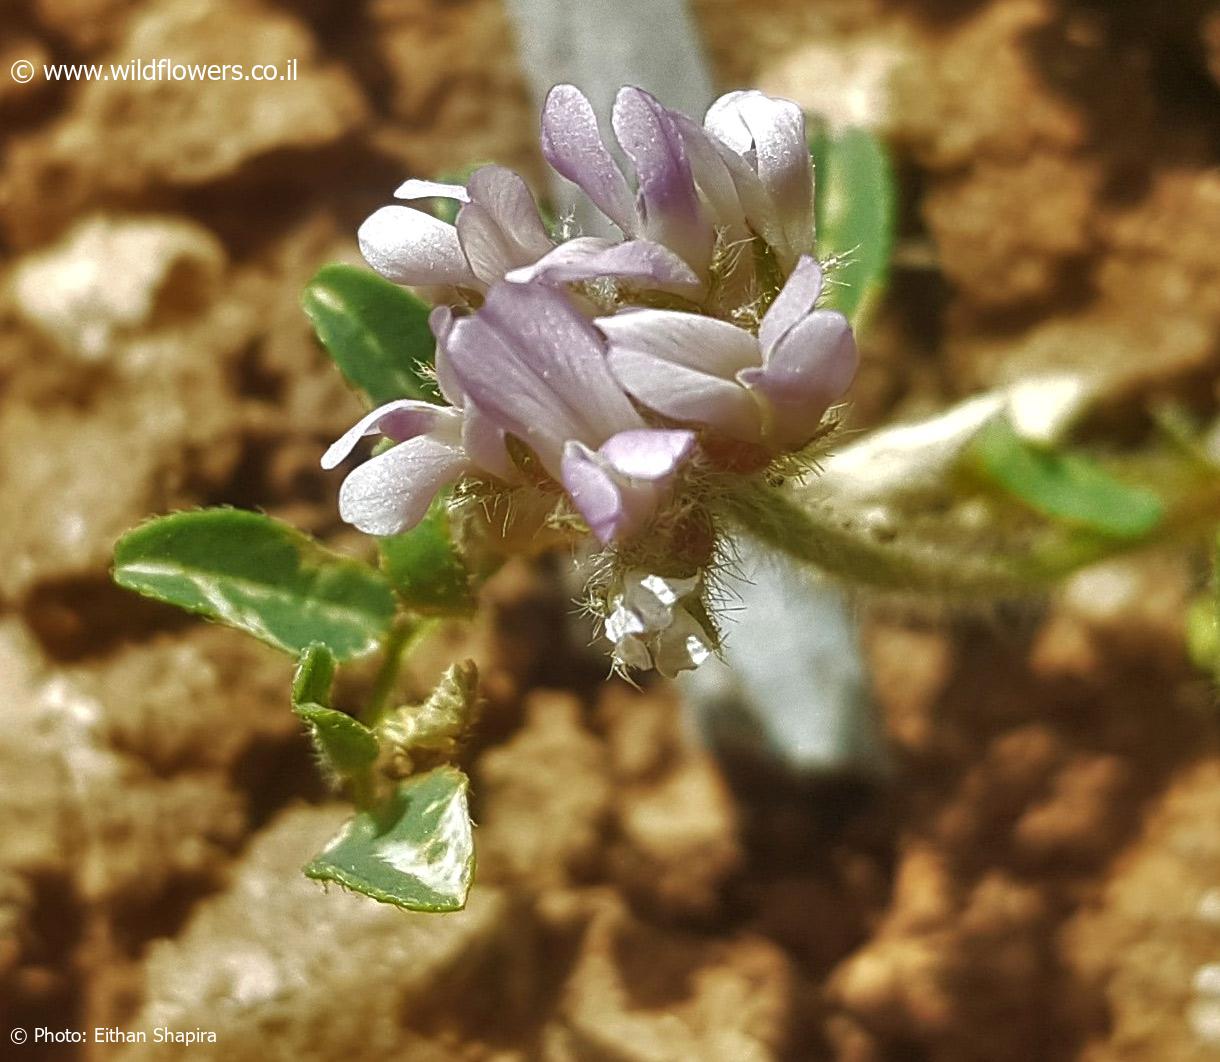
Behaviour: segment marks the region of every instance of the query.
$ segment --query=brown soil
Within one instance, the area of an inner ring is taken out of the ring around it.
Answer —
[[[260,506],[356,552],[368,546],[340,526],[318,453],[360,410],[309,338],[296,293],[319,263],[355,259],[354,229],[400,179],[494,157],[537,177],[532,114],[496,1],[17,0],[5,9],[0,64],[161,56],[204,62],[300,62],[293,85],[0,82],[0,459],[5,487],[0,522],[0,1027],[215,1029],[218,1046],[13,1050],[12,1057],[501,1060],[1166,1060],[1206,1058],[1220,1039],[1220,1013],[1201,968],[1220,960],[1220,758],[1212,687],[1184,658],[1183,605],[1205,577],[1199,559],[1182,551],[1133,559],[1082,575],[1047,604],[966,616],[863,602],[867,645],[895,765],[890,779],[790,779],[753,764],[718,764],[689,739],[670,692],[613,685],[565,636],[566,599],[544,571],[505,570],[477,630],[448,632],[420,664],[419,684],[459,648],[482,660],[491,704],[480,745],[472,751],[481,881],[466,913],[412,917],[305,881],[297,868],[340,820],[285,703],[289,664],[269,651],[112,589],[105,570],[115,536],[149,514],[196,503]],[[1204,0],[1143,4],[1053,0],[819,0],[698,0],[694,5],[723,84],[755,83],[833,111],[865,88],[879,95],[903,182],[903,246],[891,293],[866,345],[855,415],[862,425],[927,408],[1034,368],[1084,363],[1108,374],[1136,411],[1169,394],[1214,411],[1220,323],[1220,5]]]

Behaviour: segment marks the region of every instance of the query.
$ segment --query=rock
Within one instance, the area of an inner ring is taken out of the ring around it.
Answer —
[[[490,750],[479,760],[474,789],[480,811],[475,815],[480,824],[476,837],[481,880],[526,883],[534,890],[560,887],[587,876],[600,865],[612,792],[603,745],[581,725],[579,700],[570,695],[539,690],[528,698],[525,725],[508,743]]]
[[[53,125],[15,143],[7,175],[13,206],[6,218],[12,239],[27,246],[93,201],[132,198],[163,187],[195,187],[233,175],[247,164],[277,152],[303,152],[329,146],[359,129],[367,117],[365,101],[348,73],[319,61],[317,47],[300,21],[254,1],[171,0],[139,9],[114,47],[97,60],[104,64],[156,59],[185,67],[223,64],[242,67],[240,80],[198,80],[165,78],[91,80],[74,84],[71,105]],[[285,80],[253,80],[254,65],[275,65]],[[295,60],[295,79],[285,75]]]
[[[725,940],[704,940],[637,921],[611,902],[595,917],[580,944],[575,967],[563,991],[555,1019],[544,1029],[542,1058],[547,1062],[574,1062],[603,1058],[634,1062],[668,1062],[675,1059],[697,1059],[708,1062],[761,1062],[783,1056],[793,992],[793,972],[780,949],[761,938],[746,936]]]
[[[333,805],[287,811],[258,836],[234,871],[230,888],[200,905],[179,937],[154,943],[144,965],[145,1003],[127,1028],[215,1031],[218,1042],[191,1044],[193,1058],[236,1061],[418,1058],[429,1062],[467,1057],[434,1031],[457,1019],[477,1021],[469,1000],[479,999],[479,1009],[497,1006],[519,989],[528,926],[515,919],[504,895],[494,887],[476,886],[466,910],[443,916],[408,913],[338,889],[323,890],[300,873],[300,866],[329,839],[342,821],[346,809]],[[117,1049],[114,1057],[129,1060],[181,1057],[182,1045],[152,1043]]]
[[[1207,970],[1220,959],[1220,928],[1212,912],[1220,870],[1220,843],[1214,827],[1220,812],[1220,761],[1211,755],[1179,777],[1151,813],[1140,836],[1113,869],[1096,903],[1082,911],[1069,927],[1064,940],[1065,958],[1075,972],[1102,995],[1109,1013],[1108,1030],[1096,1036],[1082,1056],[1092,1062],[1118,1058],[1145,1058],[1177,1062],[1214,1058],[1217,1041],[1213,1020],[1214,996]]]
[[[215,296],[227,260],[221,243],[207,230],[176,217],[116,217],[98,215],[79,221],[56,245],[21,260],[11,276],[11,293],[18,315],[57,344],[64,353],[85,363],[101,360],[114,352],[114,343],[135,333],[147,333],[190,310],[208,304]]]
[[[638,904],[669,916],[707,918],[721,908],[724,883],[743,866],[736,807],[718,766],[682,727],[677,701],[668,693],[637,694],[615,684],[604,691],[598,713],[607,730],[616,778],[613,786],[615,834],[609,857],[613,877]]]

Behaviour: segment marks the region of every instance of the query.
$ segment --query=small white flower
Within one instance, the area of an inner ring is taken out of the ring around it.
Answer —
[[[685,579],[666,578],[637,568],[625,573],[610,591],[607,601],[609,607],[604,624],[605,637],[614,645],[612,654],[618,665],[633,670],[647,670],[655,667],[663,676],[672,677],[681,671],[694,669],[711,655],[715,647],[714,640],[688,607],[688,602],[698,602],[703,584],[698,576]]]

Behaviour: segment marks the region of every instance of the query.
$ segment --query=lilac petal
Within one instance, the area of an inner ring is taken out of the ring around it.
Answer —
[[[588,448],[576,442],[569,442],[562,456],[561,479],[570,498],[587,523],[591,531],[602,543],[607,544],[615,539],[627,518],[622,492],[611,474]]]
[[[710,106],[705,116],[704,125],[706,129],[740,156],[746,157],[753,165],[754,159],[750,155],[753,148],[753,136],[741,112],[741,102],[748,94],[746,90],[737,90],[722,95]]]
[[[858,354],[849,323],[843,315],[830,310],[818,310],[810,314],[788,332],[773,350],[762,369],[746,369],[737,376],[740,382],[758,392],[766,399],[771,415],[769,434],[773,442],[788,449],[799,448],[811,439],[826,409],[847,391],[858,367]]]
[[[638,351],[612,347],[609,356],[611,369],[623,387],[645,407],[674,420],[711,426],[733,438],[748,442],[759,442],[762,426],[759,406],[746,389],[733,382],[666,361]]]
[[[758,338],[765,358],[790,330],[812,311],[823,288],[823,272],[818,262],[810,256],[801,256],[783,288],[764,316],[760,325]]]
[[[811,249],[813,240],[813,176],[805,130],[804,116],[799,106],[791,101],[770,97],[758,91],[729,93],[713,104],[706,116],[705,127],[752,166],[765,190],[784,237],[784,244],[777,248],[792,258]]]
[[[694,432],[683,430],[634,429],[618,433],[605,442],[599,449],[599,454],[608,461],[613,469],[622,475],[651,482],[661,481],[671,476],[693,450],[696,439]]]
[[[339,510],[342,518],[365,533],[381,536],[396,534],[417,524],[423,517],[437,492],[469,469],[468,461],[460,447],[428,435],[421,435],[402,443],[360,465],[343,482],[339,495]]]
[[[487,209],[515,249],[519,260],[514,265],[525,264],[547,253],[555,245],[543,223],[534,198],[524,180],[512,171],[498,165],[486,165],[472,173],[468,186],[472,201]]]
[[[485,284],[491,284],[503,278],[505,273],[520,263],[521,257],[502,228],[495,220],[489,210],[477,203],[471,203],[462,207],[457,217],[456,226],[461,246],[475,276]]]
[[[673,118],[682,137],[694,180],[707,203],[715,225],[730,242],[748,238],[750,234],[746,226],[744,210],[732,174],[709,135],[689,117],[674,113]]]
[[[470,195],[466,187],[462,185],[415,179],[409,179],[399,186],[394,193],[394,198],[406,200],[416,200],[428,198],[446,198],[465,203],[470,201]]]
[[[387,206],[378,210],[363,223],[358,232],[360,249],[367,262],[381,275],[397,283],[412,285],[441,285],[450,284],[481,288],[462,251],[455,227],[416,209],[399,206]]]
[[[361,438],[379,433],[400,441],[432,431],[446,422],[455,422],[460,415],[455,410],[418,400],[402,399],[389,402],[368,413],[326,450],[321,460],[321,467],[328,470],[337,467],[353,450]]]
[[[638,197],[648,237],[673,249],[698,272],[705,271],[711,260],[714,235],[698,198],[682,135],[674,118],[652,95],[638,88],[626,87],[617,94],[612,119],[617,139],[635,167],[638,181]]]
[[[551,475],[559,477],[563,443],[575,439],[595,447],[618,431],[645,426],[608,368],[601,337],[561,292],[538,285],[500,284],[493,287],[478,314],[455,322],[448,344],[451,365],[464,393],[502,429],[514,433],[534,449]]]
[[[454,407],[461,408],[465,405],[460,385],[452,370],[447,350],[447,346],[455,318],[453,312],[448,306],[438,305],[429,313],[429,326],[436,340],[434,367],[438,386],[444,398]]]
[[[504,431],[490,418],[476,406],[469,404],[465,411],[461,436],[463,448],[470,459],[478,468],[508,483],[516,483],[522,476],[507,451]]]
[[[747,332],[722,321],[698,315],[659,310],[637,310],[599,319],[595,322],[609,340],[609,366],[621,385],[639,402],[658,413],[678,420],[710,425],[735,438],[757,442],[762,428],[758,403],[733,380],[740,371],[761,364],[757,340]]]
[[[642,282],[651,288],[691,294],[702,291],[703,284],[686,263],[668,248],[646,240],[619,242],[593,237],[579,237],[561,244],[532,264],[509,272],[505,278],[515,283],[541,282],[555,284],[588,280],[600,277],[616,277]]]
[[[627,235],[636,235],[639,229],[639,219],[626,179],[603,142],[593,108],[587,99],[574,85],[562,84],[552,88],[545,101],[541,127],[541,148],[546,159],[557,172],[580,187],[594,204]]]
[[[631,483],[616,476],[603,457],[578,442],[569,442],[564,450],[560,478],[573,503],[595,536],[604,544],[628,538],[642,528],[655,511],[661,497],[660,491],[650,483]]]
[[[665,310],[639,309],[595,319],[596,326],[608,337],[612,348],[628,348],[648,353],[653,357],[730,380],[738,370],[761,363],[758,341],[749,333],[727,322],[697,314]]]

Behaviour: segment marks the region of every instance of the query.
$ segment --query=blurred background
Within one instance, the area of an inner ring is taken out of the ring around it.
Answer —
[[[1082,573],[1046,603],[964,612],[855,601],[890,765],[884,778],[847,771],[795,775],[750,758],[715,758],[691,736],[671,688],[610,683],[569,632],[570,595],[543,571],[511,566],[498,577],[479,623],[438,636],[417,684],[459,652],[480,660],[489,704],[477,747],[469,749],[480,868],[469,909],[451,916],[408,915],[304,880],[298,869],[345,817],[322,785],[286,698],[290,664],[269,650],[113,588],[107,569],[115,537],[150,514],[207,503],[263,508],[356,553],[369,548],[336,518],[337,477],[318,470],[318,455],[361,411],[311,337],[298,292],[321,263],[356,260],[355,227],[403,181],[494,159],[545,188],[537,146],[538,49],[499,0],[4,0],[0,12],[0,1028],[214,1030],[218,1045],[12,1047],[12,1057],[489,1060],[493,1061],[1196,1059],[1220,1052],[1220,765],[1213,686],[1184,651],[1185,610],[1207,575],[1185,551],[1143,554]],[[1083,365],[1104,374],[1119,401],[1108,430],[1122,439],[1165,397],[1214,416],[1220,353],[1220,5],[1209,0],[775,0],[693,0],[688,11],[716,90],[757,86],[839,121],[872,125],[890,146],[900,181],[900,231],[891,288],[865,334],[852,423],[863,428],[921,414],[1033,371]],[[185,63],[297,64],[291,82],[15,81],[13,65],[163,58]]]

